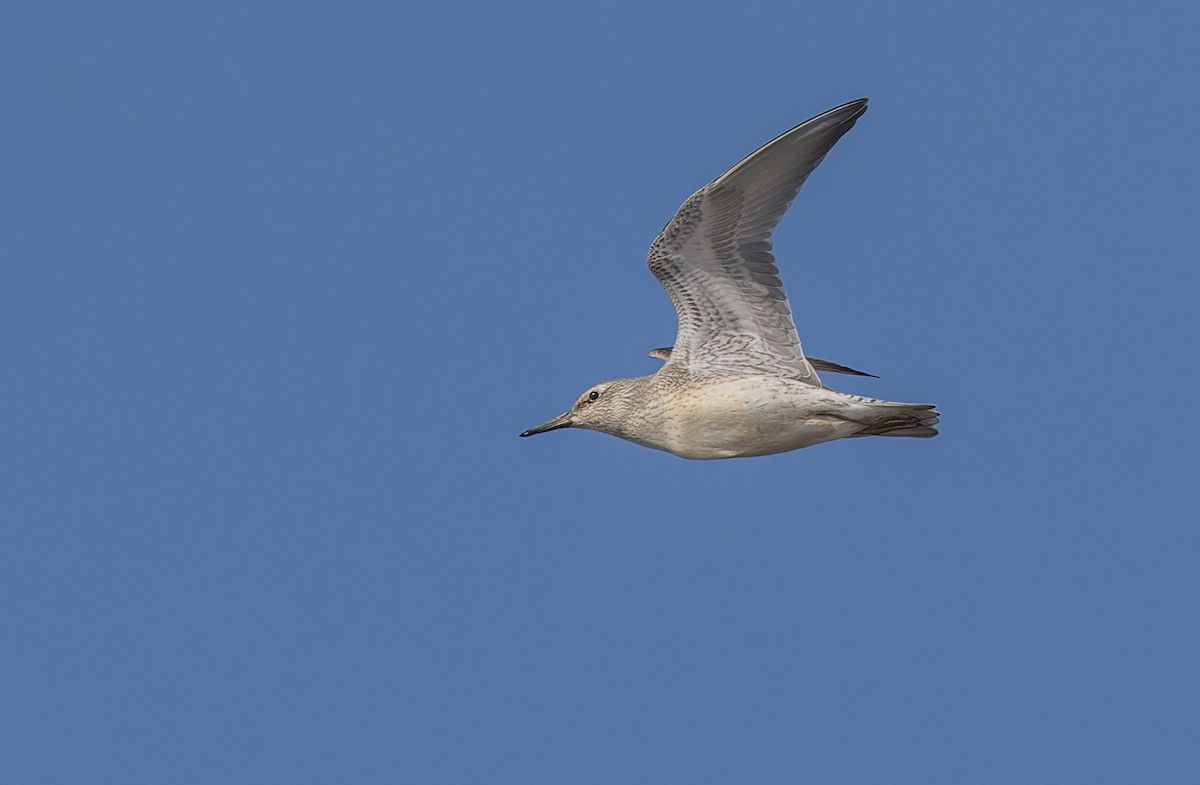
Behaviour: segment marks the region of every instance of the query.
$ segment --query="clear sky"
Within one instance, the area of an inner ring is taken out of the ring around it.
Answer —
[[[7,3],[0,19],[0,258],[0,730],[3,781],[15,783],[365,783],[562,785],[678,783],[1194,783],[1200,767],[1200,531],[1197,497],[1197,209],[1200,205],[1199,11],[1185,3],[1011,3],[443,3]],[[517,439],[596,381],[653,372],[646,350],[672,343],[675,313],[644,263],[650,242],[684,198],[764,141],[821,111],[865,95],[872,106],[811,179],[777,234],[776,252],[807,350],[883,377],[829,380],[845,391],[940,405],[943,433],[936,440],[856,439],[748,461],[691,462],[583,430]]]

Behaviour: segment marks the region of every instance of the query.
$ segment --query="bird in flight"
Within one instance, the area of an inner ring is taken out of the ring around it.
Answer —
[[[674,346],[650,351],[665,364],[652,375],[607,381],[588,388],[566,412],[519,434],[524,437],[566,427],[596,430],[691,460],[769,455],[848,437],[877,436],[933,437],[939,414],[932,405],[894,402],[838,392],[825,386],[816,371],[871,375],[804,355],[772,251],[772,232],[810,174],[868,107],[864,98],[818,115],[765,144],[685,201],[653,243],[647,263],[672,300],[680,322]]]

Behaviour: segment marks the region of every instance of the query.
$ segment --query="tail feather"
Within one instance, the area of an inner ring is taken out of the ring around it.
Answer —
[[[855,436],[886,436],[928,438],[938,435],[938,431],[934,426],[938,423],[940,414],[933,405],[896,404],[877,409],[878,417],[871,421],[866,428]]]

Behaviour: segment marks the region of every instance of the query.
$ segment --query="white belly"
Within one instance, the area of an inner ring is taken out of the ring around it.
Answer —
[[[684,458],[711,459],[775,454],[854,435],[863,428],[862,424],[831,416],[828,399],[838,394],[786,379],[744,377],[688,391],[683,397],[664,433],[664,443],[658,446]]]

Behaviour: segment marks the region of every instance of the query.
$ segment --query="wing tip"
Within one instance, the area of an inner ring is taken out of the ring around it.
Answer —
[[[869,103],[869,98],[863,97],[846,103],[840,106],[834,108],[826,112],[824,116],[847,115],[843,121],[847,121],[856,120],[864,114],[868,107]]]

